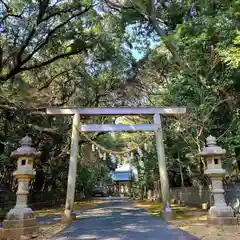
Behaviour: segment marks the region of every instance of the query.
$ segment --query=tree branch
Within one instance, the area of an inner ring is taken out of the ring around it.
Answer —
[[[21,60],[21,56],[24,51],[29,44],[36,31],[38,25],[40,24],[42,16],[43,16],[46,9],[45,7],[41,7],[45,5],[40,3],[42,3],[42,1],[40,0],[39,3],[39,12],[37,18],[36,25],[33,26],[33,27],[29,33],[27,38],[26,39],[24,43],[21,47],[17,55],[18,63],[21,66],[22,65]]]
[[[126,6],[123,4],[119,4],[115,2],[117,1],[105,0],[105,3],[109,6],[107,7],[113,8],[113,9],[118,11],[120,9],[133,9],[133,6]]]
[[[68,73],[68,72],[73,70],[76,66],[73,66],[72,69],[68,69],[60,72],[51,78],[42,86],[38,89],[38,91],[42,91],[43,89],[48,88],[53,81],[58,77],[64,74],[64,73]]]
[[[150,14],[148,19],[152,25],[157,34],[161,37],[161,36],[165,35],[165,32],[160,28],[158,23],[156,19],[156,15],[155,10],[153,4],[153,0],[149,0],[149,6],[150,4],[149,10],[150,10],[149,14]],[[178,53],[176,49],[172,43],[165,41],[163,41],[165,45],[170,52],[177,63],[181,66],[185,66],[184,62],[183,62]]]
[[[9,11],[10,11],[11,8],[2,0],[0,0],[0,3],[2,3],[8,12]]]
[[[43,18],[42,19],[41,23],[42,22],[48,21],[50,18],[57,16],[61,16],[62,14],[69,13],[72,11],[72,8],[68,7],[70,8],[67,7],[62,10],[58,10],[58,11],[56,10],[52,12],[49,12],[51,13],[47,16]]]
[[[37,30],[37,26],[44,20],[42,18],[44,14],[43,11],[47,10],[46,9],[46,5],[45,7],[40,9],[39,12],[37,20],[37,25],[32,28],[28,36],[18,52],[16,57],[17,61],[17,63],[13,69],[6,75],[0,77],[0,81],[5,81],[16,75],[18,73],[28,70],[41,67],[49,64],[61,58],[72,55],[77,54],[81,51],[86,49],[79,50],[75,52],[73,52],[61,54],[52,58],[47,61],[38,64],[27,66],[29,67],[20,67],[23,65],[31,59],[35,53],[36,53],[46,45],[56,31],[64,26],[68,23],[73,19],[85,13],[90,10],[92,6],[88,7],[81,11],[75,14],[74,14],[65,21],[57,26],[49,32],[47,36],[43,42],[34,49],[32,53],[27,56],[24,60],[21,60],[21,57],[24,51],[31,41]]]
[[[82,11],[78,13],[73,15],[65,21],[57,26],[49,32],[47,36],[43,42],[37,47],[33,50],[33,52],[24,59],[21,63],[21,65],[22,65],[28,61],[32,58],[34,54],[44,47],[49,41],[50,39],[56,31],[64,26],[74,18],[79,16],[85,13],[91,9],[91,7],[87,7],[89,8],[86,8]]]
[[[44,15],[49,4],[49,0],[39,0],[39,12],[36,23],[37,23],[38,26],[42,21]]]
[[[78,49],[77,51],[73,52],[63,53],[52,58],[44,62],[39,63],[37,64],[31,65],[27,67],[23,67],[19,69],[20,71],[18,72],[27,71],[25,70],[30,70],[42,67],[52,63],[56,61],[57,60],[70,56],[79,54],[81,52],[84,50],[88,49],[94,46],[94,44],[90,44],[83,49]]]

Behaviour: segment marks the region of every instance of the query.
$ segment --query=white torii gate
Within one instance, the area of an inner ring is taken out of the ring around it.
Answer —
[[[186,108],[182,107],[181,108],[175,107],[153,108],[130,108],[122,107],[120,108],[73,108],[69,109],[63,108],[50,108],[46,110],[46,115],[73,115],[71,149],[69,167],[67,191],[66,203],[65,207],[64,216],[71,221],[71,216],[73,208],[75,193],[75,188],[77,168],[77,160],[79,149],[79,130],[83,132],[114,132],[133,131],[131,132],[140,131],[154,131],[156,138],[156,143],[158,159],[161,188],[161,192],[164,210],[168,203],[170,204],[170,199],[169,184],[166,165],[163,138],[163,132],[161,124],[161,119],[160,115],[177,115],[186,113]],[[99,124],[80,125],[80,116],[95,116],[97,115],[149,115],[153,116],[153,124],[137,124],[133,125],[123,124]]]

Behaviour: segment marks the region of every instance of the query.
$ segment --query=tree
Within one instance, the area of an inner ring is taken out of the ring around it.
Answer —
[[[32,134],[36,147],[44,152],[37,166],[40,173],[36,179],[35,189],[57,188],[57,182],[65,182],[67,175],[68,152],[70,141],[69,137],[71,123],[69,118],[44,117],[45,106],[80,106],[84,107],[99,106],[186,106],[187,114],[180,118],[163,118],[167,165],[172,186],[179,186],[180,182],[178,161],[182,162],[185,185],[206,182],[202,175],[206,163],[198,159],[197,155],[204,145],[206,137],[211,133],[217,137],[221,146],[227,148],[228,158],[226,166],[230,174],[236,169],[239,156],[239,63],[239,33],[238,29],[239,15],[239,5],[237,1],[201,1],[197,2],[187,1],[160,1],[156,3],[144,0],[119,2],[108,0],[104,1],[58,1],[53,3],[49,1],[31,2],[1,1],[1,47],[0,51],[1,67],[0,107],[1,111],[0,126],[0,136],[2,152],[0,156],[1,178],[5,185],[11,188],[13,184],[8,170],[12,170],[15,166],[9,162],[8,155],[17,145],[17,141],[26,133]],[[96,167],[81,157],[79,165],[79,184],[86,183],[90,189],[99,177],[104,177],[102,169],[106,172],[114,168],[109,163],[102,163],[98,158]],[[115,141],[106,134],[88,136],[116,150],[127,149],[147,136],[139,134],[115,134]],[[141,187],[151,187],[158,177],[156,154],[154,144],[145,153]],[[112,122],[112,118],[102,117],[98,119],[81,119],[88,123]],[[141,52],[143,57],[139,60],[134,58],[135,47]],[[80,145],[88,144],[87,138],[81,137]],[[138,167],[139,163],[136,158],[134,164]],[[149,121],[148,117],[140,120]]]
[[[99,4],[94,5],[87,1],[77,2],[69,2],[59,1],[53,4],[48,1],[41,1],[37,3],[26,1],[19,4],[15,1],[7,2],[1,1],[1,53],[1,89],[0,106],[2,115],[0,120],[2,133],[1,141],[4,152],[0,158],[2,184],[11,189],[12,185],[9,181],[10,177],[5,177],[9,170],[14,168],[8,157],[11,151],[17,147],[19,141],[27,132],[33,136],[35,145],[42,153],[40,161],[36,163],[37,175],[34,187],[35,190],[49,189],[54,183],[55,187],[58,181],[63,181],[66,177],[70,140],[68,136],[70,129],[70,119],[45,118],[44,114],[46,106],[63,106],[67,105],[94,106],[100,106],[119,101],[120,103],[125,100],[124,91],[119,93],[119,89],[124,85],[123,72],[131,67],[128,53],[120,46],[122,37],[121,28],[114,24],[114,16],[109,14],[103,18],[97,9]],[[86,143],[87,139],[81,139],[80,144]],[[117,39],[111,44],[112,38]],[[107,27],[108,35],[104,33]],[[99,136],[93,135],[93,139]]]

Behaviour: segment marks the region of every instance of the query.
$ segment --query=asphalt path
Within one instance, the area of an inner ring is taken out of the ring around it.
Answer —
[[[72,240],[76,239],[81,240],[143,240],[197,240],[199,239],[185,232],[168,224],[164,221],[155,217],[153,217],[147,213],[142,209],[134,207],[132,201],[126,198],[110,198],[112,197],[104,199],[103,203],[83,211],[77,212],[78,220],[76,220],[62,231],[55,236],[52,240]]]

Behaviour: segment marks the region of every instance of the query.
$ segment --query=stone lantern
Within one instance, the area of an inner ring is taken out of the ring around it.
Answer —
[[[238,224],[232,208],[226,204],[225,200],[224,191],[225,193],[223,186],[222,181],[226,173],[226,172],[222,167],[222,159],[226,154],[226,150],[218,146],[217,147],[216,138],[210,135],[206,140],[207,143],[203,150],[199,155],[203,157],[207,162],[207,168],[204,173],[209,176],[212,182],[212,188],[211,190],[213,194],[214,198],[214,205],[209,209],[208,214],[208,223],[213,224],[223,225],[224,224],[229,225]]]
[[[40,152],[37,152],[35,148],[31,147],[32,145],[32,141],[30,137],[26,136],[20,140],[21,146],[16,150],[11,153],[11,157],[17,159],[17,170],[13,174],[18,181],[18,189],[16,194],[17,198],[15,207],[8,212],[6,218],[3,222],[3,227],[5,228],[5,232],[10,235],[16,234],[19,235],[30,235],[36,232],[37,228],[35,215],[31,208],[27,206],[29,190],[29,183],[30,181],[36,173],[33,167],[34,159],[39,156],[40,156]]]

